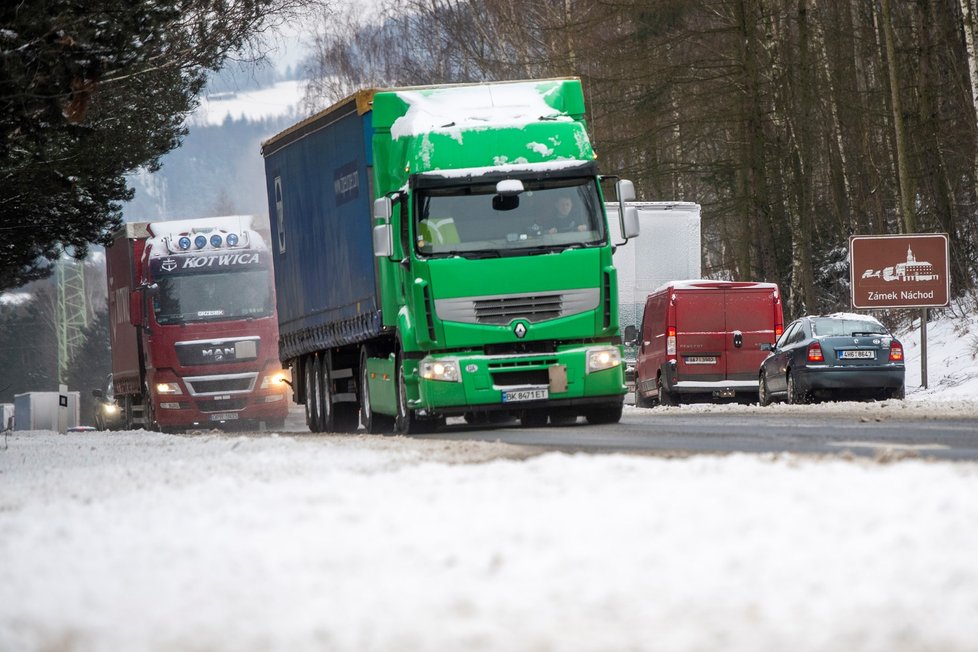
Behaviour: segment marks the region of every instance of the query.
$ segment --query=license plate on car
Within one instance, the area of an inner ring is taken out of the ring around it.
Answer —
[[[686,364],[691,365],[709,365],[717,363],[717,356],[686,356],[684,359]]]
[[[502,392],[502,402],[507,403],[540,400],[548,399],[549,393],[548,389],[525,389],[523,390],[510,390]]]
[[[875,359],[875,351],[869,350],[844,350],[838,352],[839,359]]]
[[[235,420],[239,418],[238,413],[218,413],[210,415],[209,419],[212,421],[220,421]]]

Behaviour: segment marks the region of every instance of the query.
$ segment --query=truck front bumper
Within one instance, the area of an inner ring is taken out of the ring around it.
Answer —
[[[412,401],[409,390],[409,408],[443,414],[456,414],[475,409],[521,410],[542,407],[582,406],[620,402],[626,392],[620,347],[602,344],[562,346],[554,354],[488,355],[468,353],[430,355],[405,370],[407,383],[417,382],[417,398]]]

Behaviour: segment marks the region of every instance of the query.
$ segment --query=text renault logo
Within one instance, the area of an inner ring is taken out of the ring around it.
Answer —
[[[527,329],[525,325],[521,322],[516,324],[514,328],[514,332],[517,337],[521,339],[526,335]]]

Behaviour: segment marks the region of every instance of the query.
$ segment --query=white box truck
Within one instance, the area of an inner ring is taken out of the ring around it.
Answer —
[[[639,330],[646,297],[661,286],[676,280],[700,279],[702,275],[701,220],[701,206],[695,202],[675,201],[646,202],[638,201],[626,204],[638,208],[641,237],[630,241],[628,247],[616,247],[613,256],[618,278],[620,327],[623,336],[629,324]],[[625,344],[626,382],[629,387],[628,401],[632,402],[636,348]],[[608,202],[606,206],[612,242],[619,243],[623,241],[619,232],[618,203]]]
[[[59,409],[66,409],[66,415],[65,428],[71,428],[79,425],[79,391],[71,391],[64,394],[57,392],[31,392],[15,395],[14,412],[14,430],[20,431],[31,430],[46,430],[59,431]],[[62,407],[62,397],[66,399],[67,405]]]

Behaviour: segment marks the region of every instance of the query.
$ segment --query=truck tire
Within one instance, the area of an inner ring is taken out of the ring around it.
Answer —
[[[332,401],[330,352],[326,351],[316,356],[316,371],[318,383],[317,404],[319,419],[319,432],[331,433],[335,431],[334,411]]]
[[[317,380],[315,360],[315,354],[311,354],[306,356],[303,362],[304,394],[304,401],[306,421],[307,426],[312,433],[320,432],[317,393]]]
[[[144,392],[142,397],[143,407],[143,429],[147,431],[158,431],[159,429],[155,420],[155,413],[153,408],[152,399],[150,394],[148,388],[144,388]]]
[[[403,369],[401,349],[398,349],[395,362],[397,385],[396,401],[397,405],[397,415],[395,419],[395,432],[402,435],[423,434],[431,432],[438,422],[425,422],[418,419],[407,404],[406,389],[406,382]]]
[[[365,430],[370,434],[389,434],[393,431],[394,420],[391,416],[373,413],[369,395],[367,360],[371,355],[372,349],[365,344],[361,349],[360,358],[359,377],[360,381],[358,389],[359,397],[360,419]]]
[[[623,409],[623,402],[616,405],[606,406],[591,408],[585,412],[585,417],[588,423],[592,425],[612,424],[617,423],[621,420]]]

